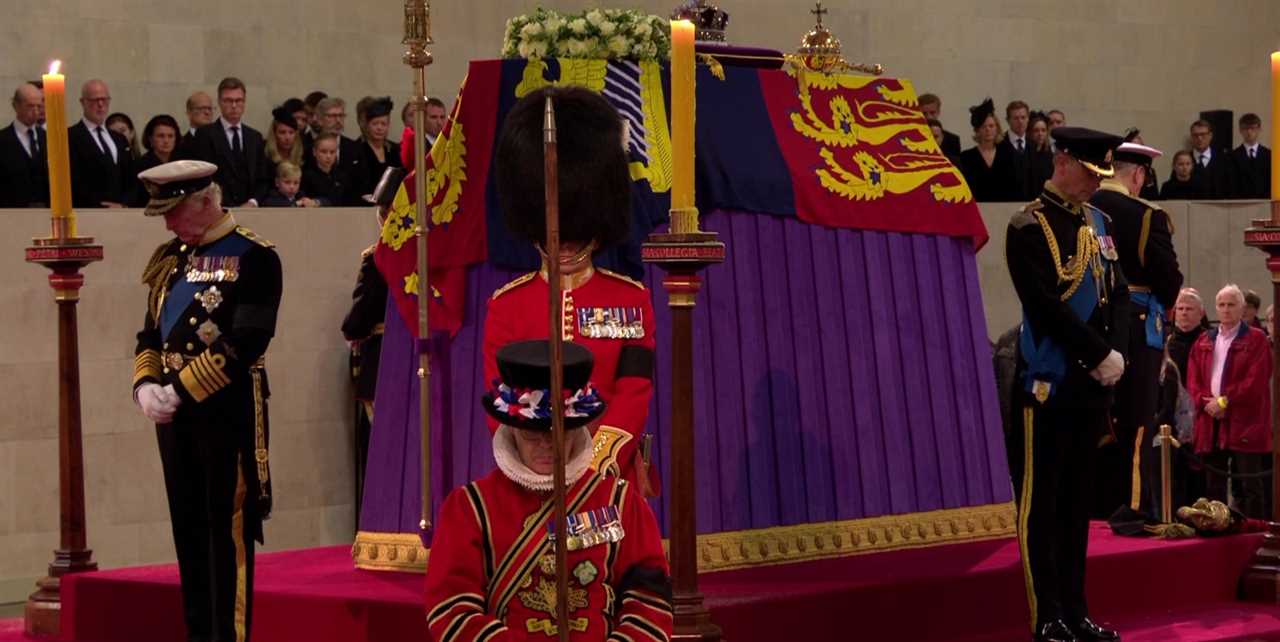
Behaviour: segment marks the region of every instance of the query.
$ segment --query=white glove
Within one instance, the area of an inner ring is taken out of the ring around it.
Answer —
[[[176,392],[173,385],[170,384],[163,387],[161,391],[165,396],[165,400],[168,406],[174,411],[181,405],[182,401],[180,396]]]
[[[1091,376],[1105,386],[1112,386],[1120,379],[1124,372],[1125,368],[1123,358],[1117,351],[1111,350],[1107,356],[1095,369],[1090,372]]]
[[[169,391],[155,383],[147,383],[140,386],[135,393],[135,398],[145,417],[158,424],[166,424],[171,422],[173,414],[176,410],[176,404],[171,403],[168,395],[173,394],[170,387]]]

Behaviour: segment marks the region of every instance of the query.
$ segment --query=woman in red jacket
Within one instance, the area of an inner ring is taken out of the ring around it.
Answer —
[[[1271,411],[1269,383],[1273,367],[1269,343],[1263,331],[1242,322],[1245,301],[1243,293],[1236,285],[1228,284],[1215,297],[1220,326],[1202,334],[1192,347],[1188,367],[1188,392],[1193,401],[1195,419],[1194,448],[1213,469],[1243,476],[1232,481],[1232,493],[1237,509],[1251,517],[1262,518],[1266,513],[1261,477],[1249,476],[1267,468],[1272,442],[1269,423]],[[1227,477],[1210,469],[1208,476],[1208,498],[1227,501]]]

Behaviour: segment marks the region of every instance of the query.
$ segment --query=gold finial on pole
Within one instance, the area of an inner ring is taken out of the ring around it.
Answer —
[[[419,362],[420,402],[421,483],[422,487],[420,530],[424,545],[429,547],[432,526],[431,477],[431,423],[428,303],[431,293],[428,275],[427,225],[430,220],[430,196],[427,192],[425,128],[426,96],[426,67],[433,62],[432,54],[425,48],[432,43],[429,1],[425,0],[406,0],[404,7],[404,37],[401,43],[407,45],[402,61],[414,70],[414,84],[411,102],[414,106],[414,178],[417,223],[414,229],[417,250],[418,302],[418,337],[417,346]]]

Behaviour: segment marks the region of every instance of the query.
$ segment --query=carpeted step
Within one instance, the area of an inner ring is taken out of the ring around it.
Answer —
[[[1106,622],[1120,631],[1125,642],[1249,642],[1280,641],[1280,607],[1230,601],[1174,610],[1166,609],[1120,617]],[[959,642],[1024,642],[1030,639],[1030,633],[1024,626],[994,633],[962,638]]]
[[[1027,625],[1027,600],[1018,546],[1014,539],[905,551],[705,575],[699,582],[715,621],[721,624],[728,639],[816,639],[842,627],[857,633],[856,639],[886,639],[934,642],[990,632],[1023,631]],[[1105,524],[1095,523],[1092,529],[1087,589],[1093,613],[1101,619],[1234,601],[1237,579],[1257,548],[1259,536],[1164,541],[1114,536]]]

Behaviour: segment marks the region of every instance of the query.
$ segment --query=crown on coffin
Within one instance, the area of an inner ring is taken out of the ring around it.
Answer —
[[[729,19],[729,14],[713,4],[709,4],[704,0],[689,0],[674,8],[670,17],[675,20],[690,20],[695,26],[697,40],[704,41],[725,42],[725,32]]]

